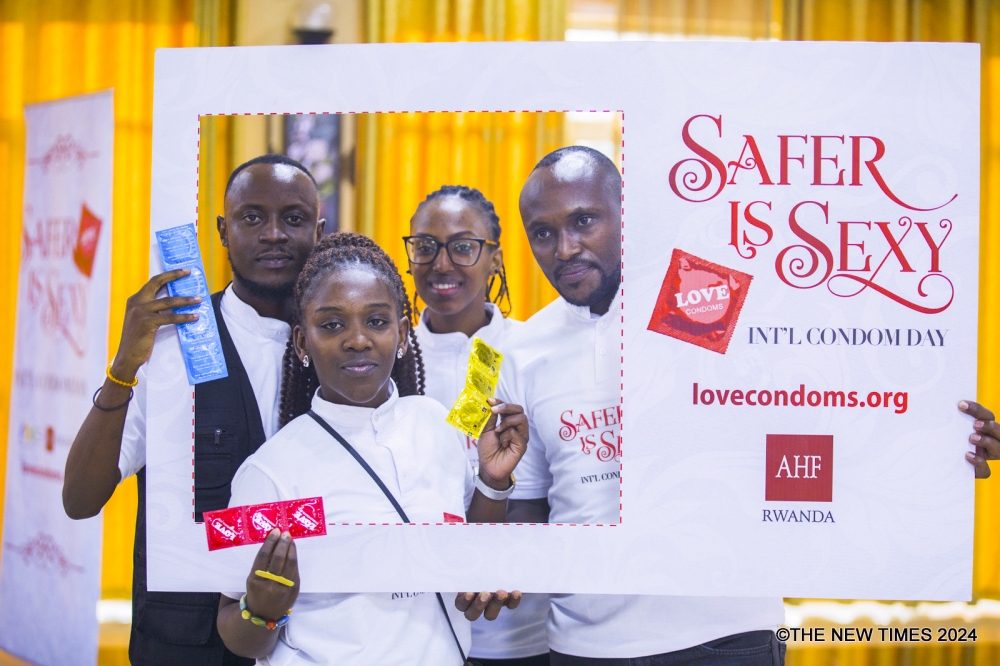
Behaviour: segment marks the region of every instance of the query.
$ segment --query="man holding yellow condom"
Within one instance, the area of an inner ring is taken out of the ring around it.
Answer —
[[[264,155],[239,166],[230,176],[224,200],[225,216],[218,217],[218,231],[228,251],[235,279],[225,290],[211,296],[229,376],[195,386],[194,510],[198,521],[204,511],[227,508],[231,481],[240,464],[277,430],[282,360],[289,334],[293,283],[323,230],[316,183],[304,166],[282,155]],[[174,313],[174,309],[197,304],[201,299],[157,296],[167,283],[187,275],[186,269],[156,275],[128,300],[119,350],[67,457],[63,494],[64,509],[71,518],[82,519],[98,514],[120,481],[135,473],[138,478],[139,498],[134,551],[133,612],[129,656],[133,666],[192,664],[211,666],[241,666],[254,663],[226,651],[216,627],[219,594],[148,592],[146,586],[145,516],[146,402],[146,362],[151,356],[155,334],[161,326],[194,321],[198,315]]]

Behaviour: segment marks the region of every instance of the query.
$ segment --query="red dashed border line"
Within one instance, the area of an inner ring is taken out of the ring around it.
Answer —
[[[328,522],[328,527],[365,527],[369,526],[394,527],[403,526],[407,527],[426,526],[445,526],[450,527],[473,526],[477,527],[490,526],[503,526],[507,525],[514,526],[545,527],[617,527],[617,523],[604,524],[544,523],[473,523],[461,522],[445,523],[441,522],[435,523],[425,522],[421,523],[357,522]]]
[[[191,395],[191,481],[192,479],[191,494],[192,519],[196,521],[195,502],[195,416],[195,394],[193,389]]]
[[[317,115],[353,115],[385,113],[389,114],[402,113],[514,113],[519,111],[514,110],[474,111],[390,111],[380,112],[358,111],[337,112],[321,111],[281,112],[207,113],[198,115],[197,146],[195,165],[196,185],[195,228],[197,233],[199,225],[198,217],[199,213],[198,204],[200,193],[200,124],[202,117],[236,116]],[[617,110],[621,117],[621,162],[622,184],[622,258],[621,267],[624,272],[625,178],[625,115],[624,110]],[[622,481],[623,467],[620,459],[619,468],[619,522],[610,524],[537,524],[549,526],[613,527],[622,523]],[[624,372],[624,286],[621,286],[621,356],[620,406],[624,412],[624,402],[622,397]],[[195,433],[194,410],[194,394],[192,390],[192,449],[192,485],[191,490],[192,517],[194,520],[194,445]],[[399,525],[419,525],[416,523],[329,523],[330,526]],[[572,113],[572,109],[550,110],[535,109],[534,113]],[[577,108],[576,113],[612,113],[610,109],[599,110],[595,109],[585,110]],[[457,525],[474,525],[471,523],[418,523],[424,526]],[[621,450],[621,434],[619,434],[619,450]],[[623,422],[618,425],[623,430]],[[523,525],[521,522],[513,525]]]
[[[624,163],[625,157],[625,115],[624,110],[619,110],[621,117],[621,160],[622,182],[622,253],[621,270],[624,275],[624,237],[625,215],[625,167]],[[623,398],[624,382],[624,280],[621,287],[621,301],[620,305],[621,313],[621,345],[620,368],[621,377],[620,388],[620,409],[624,413],[624,402]],[[623,421],[620,417],[619,422],[619,459],[620,463],[619,476],[619,525],[623,522],[622,516],[623,506],[623,493],[622,488],[623,466],[621,452]]]

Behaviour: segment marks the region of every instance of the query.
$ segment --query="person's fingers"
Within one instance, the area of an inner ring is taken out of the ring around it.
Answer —
[[[139,292],[148,298],[152,298],[155,294],[167,284],[190,274],[190,269],[184,268],[169,271],[153,276]]]
[[[976,452],[966,452],[966,459],[975,467],[975,478],[989,478],[991,471],[987,461],[984,456],[980,453],[981,450],[977,448]]]
[[[993,412],[973,401],[962,400],[958,404],[958,408],[963,412],[971,416],[980,421],[991,421],[995,420]]]
[[[987,421],[977,420],[973,422],[973,429],[979,434],[991,437],[996,440],[1000,441],[1000,425],[995,421]]]
[[[482,433],[487,433],[495,430],[498,420],[498,415],[495,413],[491,413],[491,414],[483,429]]]
[[[194,297],[166,297],[155,299],[146,304],[145,308],[152,312],[165,312],[170,311],[176,308],[188,307],[200,304],[202,300],[198,295]]]
[[[519,405],[502,402],[495,398],[490,400],[492,412],[500,415],[505,419],[524,412],[523,408]]]
[[[283,572],[291,543],[291,535],[287,532],[283,532],[280,536],[274,548],[269,562],[266,571],[279,575]]]
[[[489,621],[495,620],[498,616],[509,596],[506,591],[501,590],[489,596],[490,598],[484,611],[485,618]]]
[[[273,551],[279,540],[280,532],[278,529],[273,529],[268,535],[258,552],[253,563],[253,570],[266,570],[267,566],[271,559]]]
[[[528,420],[526,414],[519,413],[508,417],[504,417],[500,424],[496,428],[497,434],[509,431],[518,431],[522,437],[526,439],[528,435]]]
[[[501,451],[505,451],[513,449],[517,451],[523,451],[527,443],[527,425],[525,424],[523,431],[517,427],[509,428],[497,433]]]
[[[465,593],[460,593],[456,595],[455,605],[457,609],[464,613],[472,604],[477,594],[470,592]]]
[[[507,608],[512,610],[517,608],[522,598],[522,592],[515,590],[510,595],[506,603]]]
[[[973,433],[968,440],[977,447],[977,454],[983,456],[986,460],[991,460],[1000,458],[1000,442],[995,438],[977,433]]]
[[[480,617],[485,609],[492,595],[486,591],[476,595],[469,608],[468,607],[464,613],[465,617],[470,621],[474,621]]]
[[[199,315],[195,313],[177,314],[170,313],[172,314],[160,314],[156,315],[150,319],[150,322],[154,324],[158,327],[161,327],[166,325],[187,323],[195,321],[199,318]]]
[[[289,536],[289,543],[281,575],[293,581],[298,585],[300,581],[299,580],[297,560],[297,549],[294,540]]]
[[[509,438],[505,443],[505,447],[516,453],[523,455],[527,448],[528,443],[526,437],[523,437],[519,431],[513,430],[510,433]]]

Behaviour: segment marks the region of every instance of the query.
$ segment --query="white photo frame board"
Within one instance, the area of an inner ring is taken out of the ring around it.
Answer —
[[[328,536],[298,542],[304,592],[362,592],[509,589],[549,592],[968,600],[971,590],[974,474],[963,458],[971,421],[954,409],[958,399],[975,397],[979,171],[979,53],[976,45],[938,44],[678,42],[674,43],[516,43],[369,45],[160,50],[156,60],[151,225],[153,232],[196,220],[199,117],[203,115],[431,111],[624,111],[625,134],[623,394],[621,524],[606,526],[448,526],[330,527]],[[192,521],[192,397],[173,330],[160,331],[149,367],[147,434],[147,561],[149,590],[241,590],[257,547],[208,552],[203,526]],[[726,353],[647,330],[675,247],[722,268],[753,275],[738,316],[730,318]],[[829,437],[837,457],[811,469],[833,474],[830,501],[769,499],[766,437],[775,434]],[[941,345],[851,345],[837,330],[944,331]],[[874,408],[873,394],[906,394],[907,408],[855,410],[813,403],[812,394],[853,388]],[[745,409],[749,397],[719,405],[722,393],[794,393],[801,383],[803,408]],[[905,272],[877,221],[899,225],[908,213],[913,236],[903,242],[915,271]],[[851,299],[831,291],[826,278],[859,275],[870,283]],[[760,344],[760,335],[797,329],[801,345]],[[725,188],[706,201],[705,173],[720,179],[709,153],[722,165]],[[831,268],[813,288],[806,289],[810,255]],[[801,201],[818,202],[803,209],[798,234],[787,222],[788,211]],[[778,279],[778,254],[801,281],[794,287]],[[862,138],[857,164],[851,161],[852,137],[875,137],[886,148],[876,160],[877,142]],[[889,267],[879,274],[860,272],[867,255]],[[151,247],[151,273],[160,269],[156,246]],[[741,206],[763,200],[752,212],[754,225]],[[737,201],[736,232],[732,227],[730,201]]]

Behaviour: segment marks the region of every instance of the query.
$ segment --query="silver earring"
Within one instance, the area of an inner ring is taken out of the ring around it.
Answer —
[[[403,357],[404,353],[403,349],[401,348],[399,348],[396,355],[397,359],[401,359]]]
[[[307,369],[310,365],[310,361],[308,355],[304,355],[302,361],[302,365]]]

